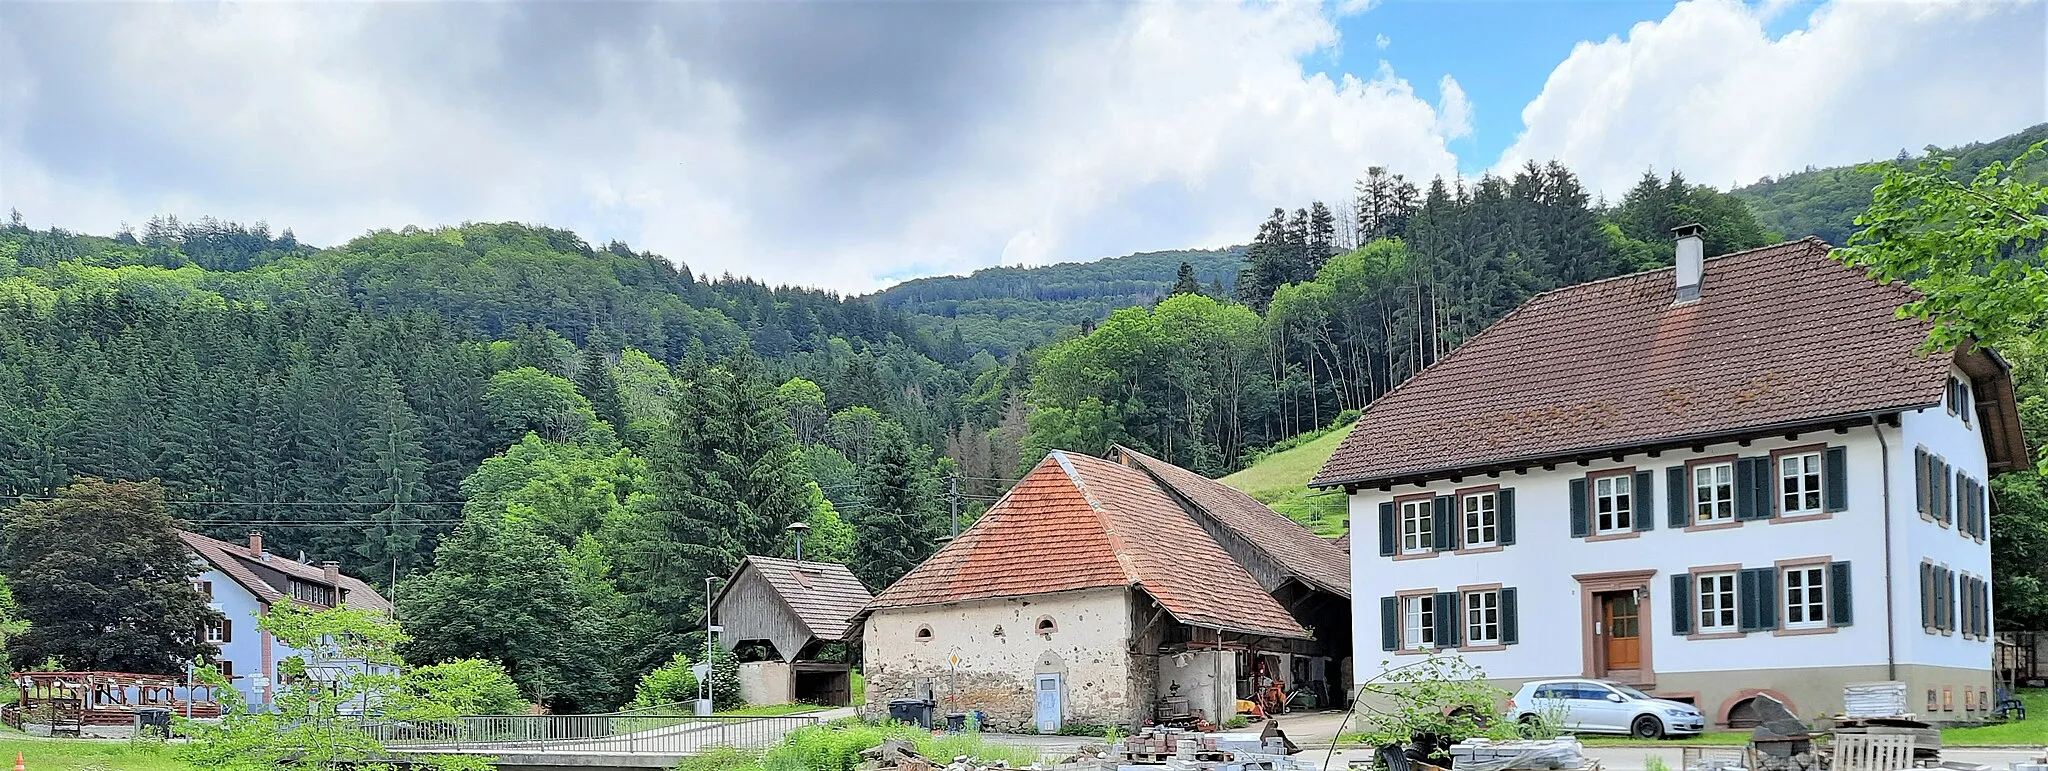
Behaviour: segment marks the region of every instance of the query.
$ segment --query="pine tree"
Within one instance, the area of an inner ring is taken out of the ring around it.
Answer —
[[[864,583],[873,587],[888,586],[936,550],[938,538],[945,534],[937,515],[938,484],[925,449],[914,446],[894,423],[885,423],[878,453],[861,472],[865,502],[853,510],[850,517],[856,534],[854,570]]]
[[[617,432],[623,434],[627,426],[623,405],[616,378],[613,372],[608,347],[601,347],[601,336],[594,336],[593,341],[582,350],[575,382],[578,392],[588,400],[597,418],[611,424]]]
[[[1203,294],[1202,288],[1196,276],[1193,266],[1184,260],[1179,267],[1176,281],[1169,293],[1171,295],[1181,295],[1186,294],[1199,295]]]

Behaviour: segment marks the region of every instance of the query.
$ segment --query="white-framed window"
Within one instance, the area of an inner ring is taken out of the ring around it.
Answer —
[[[1813,514],[1822,512],[1822,454],[1818,451],[1784,455],[1778,460],[1780,489],[1780,513],[1786,515]]]
[[[1733,485],[1734,467],[1732,461],[1697,466],[1692,469],[1692,476],[1695,524],[1709,524],[1733,521],[1735,516]]]
[[[1633,511],[1632,477],[1626,474],[1595,478],[1593,482],[1594,532],[1600,534],[1627,532],[1634,530]]]
[[[1466,494],[1462,500],[1464,546],[1468,548],[1493,546],[1498,543],[1498,497],[1495,491]]]
[[[1401,533],[1401,554],[1427,553],[1434,549],[1433,517],[1431,501],[1424,499],[1403,501],[1400,505]]]
[[[1823,627],[1828,623],[1827,607],[1826,564],[1785,568],[1782,577],[1784,589],[1784,628],[1791,629]]]
[[[1465,642],[1470,645],[1479,646],[1496,645],[1501,642],[1499,590],[1482,590],[1464,593],[1465,621]]]
[[[1434,647],[1435,616],[1436,612],[1434,595],[1416,595],[1401,598],[1404,620],[1402,646],[1403,650],[1415,650]]]
[[[220,644],[226,641],[224,624],[218,620],[210,620],[203,623],[203,641],[211,644]]]
[[[1700,633],[1720,633],[1737,631],[1739,627],[1737,597],[1737,576],[1734,572],[1699,574],[1695,577],[1696,590],[1696,605],[1698,609],[1699,622],[1697,628]]]

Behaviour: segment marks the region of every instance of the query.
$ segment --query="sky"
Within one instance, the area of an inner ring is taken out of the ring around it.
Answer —
[[[595,245],[617,239],[707,272],[864,293],[910,277],[1245,242],[1272,207],[1347,200],[1352,180],[1374,164],[1419,180],[1511,170],[1527,161],[1561,160],[1611,198],[1651,168],[1723,187],[1806,167],[1860,162],[1922,147],[1992,139],[2048,119],[2048,0],[1331,0],[1327,2],[1096,2],[1089,0],[880,0],[707,2],[55,3],[0,0],[0,205],[20,210],[31,224],[106,234],[159,213],[265,223],[326,246],[378,229],[513,220],[570,228]]]

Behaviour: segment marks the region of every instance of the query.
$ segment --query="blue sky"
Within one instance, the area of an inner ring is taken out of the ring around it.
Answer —
[[[1363,13],[1340,16],[1338,20],[1344,43],[1337,52],[1307,58],[1311,69],[1334,76],[1350,73],[1367,78],[1385,62],[1416,85],[1418,93],[1434,102],[1442,97],[1438,85],[1443,75],[1455,77],[1472,105],[1472,134],[1450,142],[1462,173],[1473,176],[1487,169],[1506,150],[1523,128],[1521,108],[1540,93],[1553,68],[1581,42],[1626,35],[1635,23],[1659,21],[1673,9],[1671,3],[1624,0],[1569,0],[1562,2],[1531,2],[1527,0],[1384,0]],[[1775,39],[1803,26],[1819,0],[1775,3],[1777,11],[1764,29]]]
[[[863,293],[914,276],[1246,242],[1272,207],[1346,206],[1354,178],[1376,165],[1421,181],[1559,160],[1596,192],[1616,196],[1650,167],[1723,186],[1800,169],[1888,157],[1899,149],[1993,139],[2048,119],[2048,0],[1519,0],[1236,0],[985,3],[953,0],[820,0],[617,2],[311,3],[0,3],[0,208],[19,208],[32,224],[103,233],[162,214],[267,223],[315,244],[338,244],[372,229],[513,220],[571,228],[594,244],[618,239],[697,269]],[[1448,75],[1464,99],[1444,99]]]

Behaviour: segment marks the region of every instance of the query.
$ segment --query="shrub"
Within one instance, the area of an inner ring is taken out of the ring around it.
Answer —
[[[698,682],[691,668],[693,662],[684,654],[678,653],[666,663],[644,675],[636,688],[634,699],[629,706],[633,708],[643,708],[686,701],[697,698]],[[735,677],[734,688],[738,684]]]
[[[518,686],[503,666],[495,662],[481,659],[459,659],[409,670],[400,681],[401,697],[409,703],[432,703],[452,715],[492,715],[525,713],[530,705],[519,692]]]

